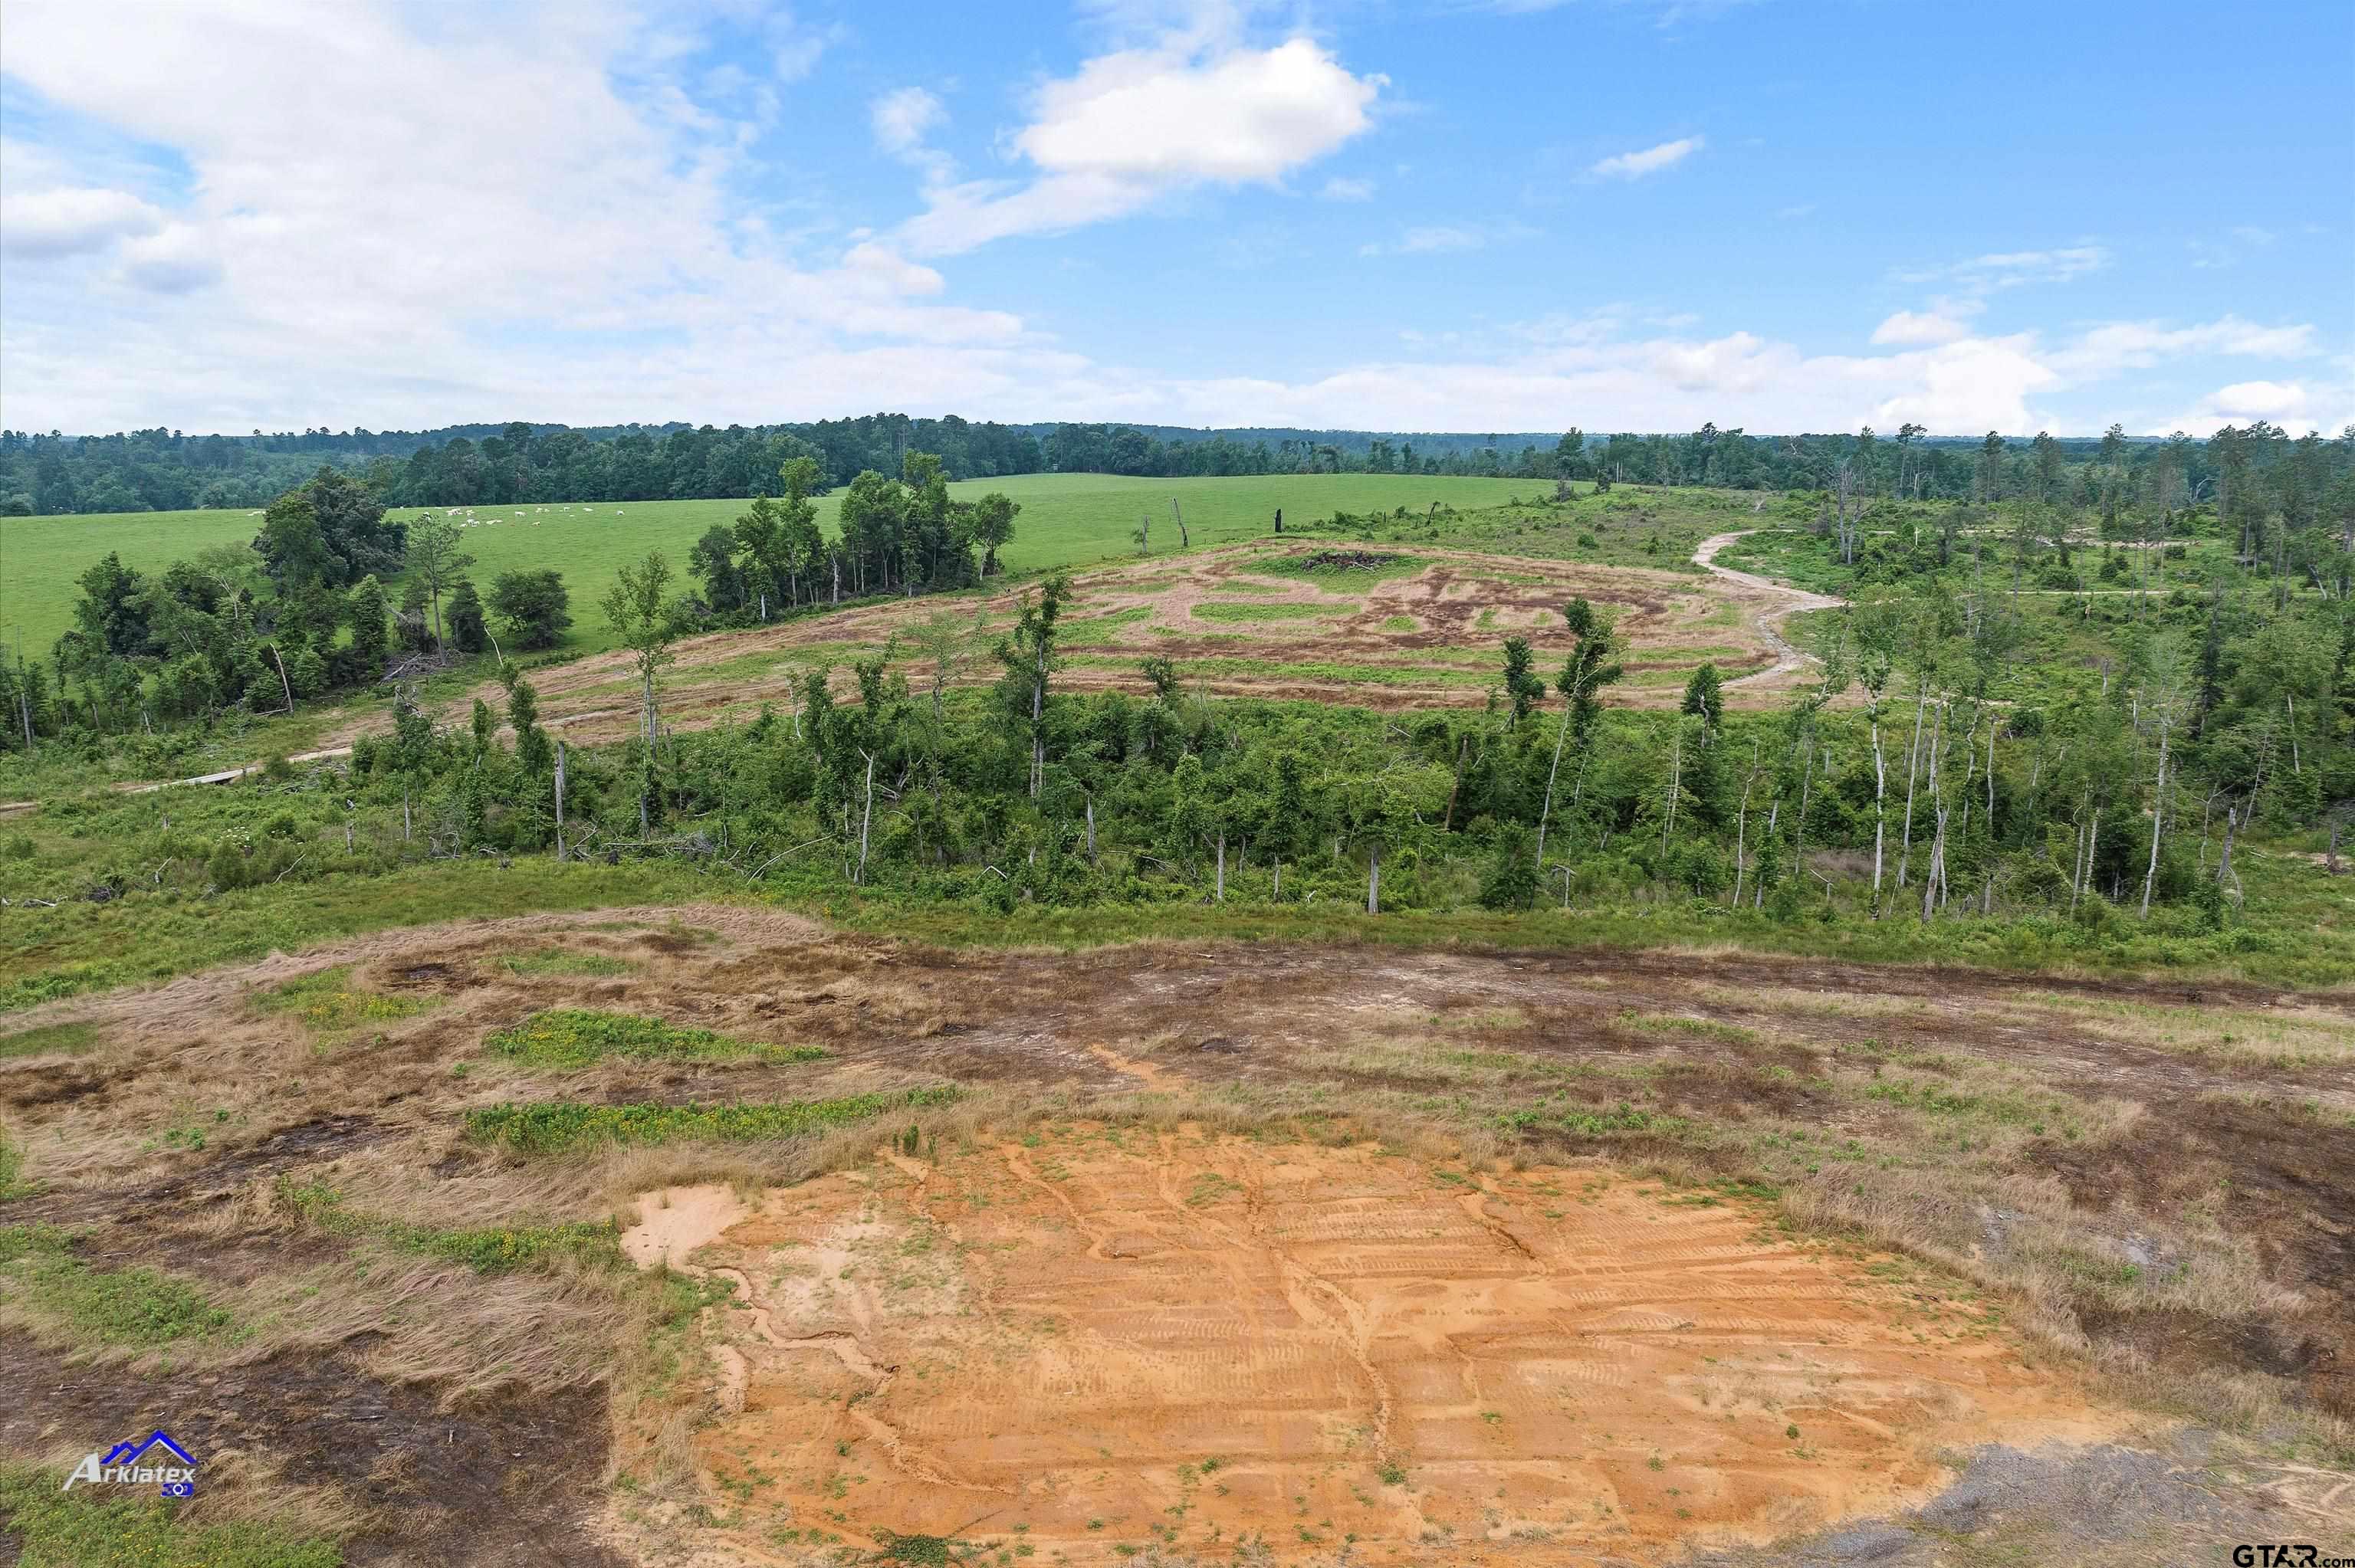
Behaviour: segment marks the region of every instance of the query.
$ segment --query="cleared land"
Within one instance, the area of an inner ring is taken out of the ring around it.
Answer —
[[[1765,705],[1806,666],[1761,620],[1826,601],[1753,579],[1509,557],[1444,549],[1370,549],[1323,541],[1268,539],[1080,574],[1062,622],[1060,689],[1151,691],[1140,664],[1153,655],[1175,660],[1187,684],[1211,695],[1316,700],[1391,710],[1481,705],[1497,680],[1498,646],[1508,635],[1528,638],[1544,672],[1556,670],[1574,644],[1560,610],[1572,594],[1617,607],[1632,651],[1613,702],[1650,707],[1673,704],[1695,667],[1712,660],[1729,677],[1733,705]],[[1008,592],[873,605],[682,641],[665,673],[665,722],[689,728],[753,717],[763,705],[792,705],[809,669],[871,655],[891,641],[912,685],[927,685],[934,670],[910,635],[932,616],[986,617],[956,676],[959,683],[997,678],[987,643],[1012,624],[1019,596]],[[543,721],[579,742],[620,739],[636,727],[635,688],[625,656],[611,653],[553,665],[533,673]],[[444,717],[462,717],[475,696],[497,705],[504,696],[490,682],[448,705]],[[335,747],[383,723],[375,715],[329,732],[322,744]],[[1369,567],[1319,567],[1318,558],[1341,555],[1377,562]],[[847,669],[837,669],[837,695],[856,694]]]
[[[1288,527],[1302,527],[1337,513],[1488,507],[1546,488],[1539,481],[1356,474],[1153,479],[1074,473],[1025,475],[963,482],[949,488],[960,501],[999,491],[1021,504],[1014,542],[1001,554],[1009,571],[1023,572],[1081,565],[1128,554],[1141,514],[1150,513],[1156,552],[1175,551],[1180,536],[1169,507],[1175,497],[1196,546],[1220,544],[1265,533],[1281,507]],[[470,573],[485,587],[502,571],[556,567],[566,575],[576,622],[569,647],[597,649],[613,645],[596,606],[620,565],[661,548],[682,573],[689,548],[710,526],[730,524],[749,503],[726,499],[391,509],[396,519],[443,513],[475,521],[463,535],[464,549],[476,558]],[[70,625],[75,577],[111,550],[137,570],[153,571],[219,545],[248,545],[260,528],[260,514],[240,510],[0,518],[0,635],[39,655]],[[841,492],[818,498],[820,525],[834,534]]]
[[[1123,1545],[1227,1560],[1249,1527],[1261,1561],[1660,1562],[1689,1543],[1819,1563],[1823,1530],[1923,1505],[1923,1530],[1857,1525],[1898,1563],[1966,1546],[1989,1562],[2069,1547],[2082,1562],[2162,1562],[2238,1541],[2345,1537],[2350,1250],[2355,1219],[2355,997],[2251,987],[2080,981],[1685,953],[1525,955],[1197,941],[1071,954],[934,949],[729,905],[474,921],[388,933],[15,1014],[0,1044],[0,1106],[16,1154],[0,1255],[0,1449],[43,1463],[153,1422],[213,1452],[235,1448],[206,1507],[346,1535],[355,1562],[828,1561],[843,1548],[907,1563],[974,1548],[1110,1563]],[[1993,1484],[2001,1510],[1955,1500]]]

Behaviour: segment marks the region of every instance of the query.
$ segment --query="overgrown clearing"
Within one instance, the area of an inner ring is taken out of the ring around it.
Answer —
[[[1225,1562],[1246,1531],[1273,1562],[1425,1562],[1435,1549],[1536,1563],[1661,1559],[1683,1542],[1784,1540],[1760,1561],[1816,1562],[1807,1533],[1932,1497],[1974,1444],[2051,1436],[2056,1500],[2194,1421],[2205,1460],[2103,1517],[2122,1553],[2347,1528],[2349,1268],[2355,1205],[2355,1000],[2229,983],[2076,980],[1685,952],[1441,951],[1207,938],[1074,951],[929,947],[742,906],[677,905],[399,929],[23,1014],[74,1048],[0,1059],[0,1118],[20,1167],[0,1213],[0,1447],[41,1462],[158,1424],[221,1462],[188,1526],[263,1520],[358,1562],[723,1558],[732,1545],[812,1564],[920,1537],[1092,1563],[1135,1547]],[[826,1054],[565,1048],[563,1078],[485,1047],[520,1021],[616,1016],[564,1040],[789,1041]],[[418,1003],[322,1038],[284,1000],[325,995]],[[2033,1507],[1964,1531],[1993,1561],[2069,1522]],[[534,1485],[560,1450],[578,1482]]]
[[[1574,643],[1560,609],[1572,594],[1618,608],[1630,648],[1628,704],[1667,705],[1705,658],[1735,681],[1775,662],[1754,617],[1779,598],[1679,573],[1428,550],[1365,570],[1291,569],[1332,549],[1314,542],[1271,547],[1264,543],[1087,572],[1076,577],[1065,639],[1075,651],[1061,683],[1068,689],[1151,693],[1139,661],[1166,657],[1206,694],[1293,698],[1393,709],[1480,705],[1494,682],[1494,658],[1482,645],[1520,635],[1547,661],[1557,662]],[[1001,633],[1018,614],[1018,593],[961,597],[948,610],[926,599],[867,606],[751,630],[714,633],[680,641],[666,677],[669,722],[694,729],[795,703],[809,672],[831,663],[840,695],[857,694],[846,664],[895,643],[912,683],[926,684],[933,670],[916,641],[917,630],[943,612]],[[617,654],[567,662],[534,675],[544,721],[578,743],[616,739],[636,722],[626,659]],[[954,679],[961,684],[994,678],[996,668],[969,646]],[[1763,705],[1788,681],[1735,686],[1736,705]],[[445,712],[454,717],[473,697],[499,698],[496,684],[453,697]],[[346,744],[358,726],[322,732],[323,744]]]
[[[1305,529],[1333,514],[1488,506],[1550,489],[1539,480],[1370,474],[1299,474],[1221,478],[1135,479],[1098,473],[1043,473],[959,482],[949,488],[960,501],[1001,492],[1022,507],[1013,544],[1002,553],[1008,570],[1026,573],[1082,565],[1134,553],[1130,536],[1149,513],[1156,555],[1175,552],[1181,535],[1169,505],[1175,497],[1196,547],[1262,536],[1283,509],[1288,528]],[[682,566],[694,542],[712,525],[730,525],[750,505],[743,499],[476,505],[463,540],[485,584],[502,572],[555,567],[564,573],[580,620],[569,649],[591,652],[613,646],[609,630],[592,609],[621,565],[659,548]],[[0,518],[0,552],[7,561],[10,639],[43,651],[71,624],[74,577],[109,550],[135,570],[155,571],[218,545],[243,546],[256,536],[261,517],[241,510]],[[843,492],[838,488],[818,499],[820,525],[834,535]],[[402,520],[450,509],[402,507],[389,514]]]

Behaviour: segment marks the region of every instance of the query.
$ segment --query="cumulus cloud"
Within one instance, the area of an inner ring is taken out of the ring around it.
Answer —
[[[1648,148],[1606,157],[1590,165],[1589,174],[1597,178],[1636,179],[1668,169],[1703,149],[1706,138],[1697,135],[1664,143]]]
[[[1316,41],[1301,37],[1265,49],[1211,45],[1188,36],[1155,48],[1122,50],[1089,60],[1071,78],[1047,82],[1031,96],[1028,122],[1010,138],[1009,146],[1038,171],[1031,182],[973,181],[928,192],[929,208],[903,227],[909,248],[922,254],[954,254],[1011,235],[1062,230],[1132,212],[1170,192],[1208,184],[1272,184],[1371,128],[1370,109],[1387,79],[1352,74]]]
[[[123,246],[122,273],[125,280],[142,289],[166,294],[184,293],[218,282],[225,271],[209,238],[196,226],[174,222],[152,235],[133,238]]]
[[[2299,358],[2318,352],[2311,324],[2261,325],[2229,314],[2213,322],[2175,328],[2150,322],[2116,323],[2092,328],[2053,356],[2056,368],[2080,377],[2105,376],[2121,370],[2147,368],[2164,360],[2201,354],[2246,357]]]
[[[1871,335],[1871,343],[1878,345],[1940,344],[1970,335],[1970,328],[1962,322],[1940,313],[1900,311],[1883,320]]]
[[[1319,194],[1323,200],[1343,202],[1362,202],[1371,199],[1378,186],[1372,179],[1335,177],[1327,180]]]
[[[608,7],[525,4],[449,29],[391,0],[358,0],[331,9],[264,0],[225,12],[157,6],[133,28],[107,25],[77,0],[9,0],[10,81],[63,113],[107,127],[123,143],[171,149],[188,194],[165,205],[50,195],[113,185],[76,174],[72,146],[9,151],[7,283],[1,294],[10,424],[103,430],[161,421],[211,430],[331,419],[404,429],[493,408],[564,409],[566,418],[643,418],[650,409],[731,408],[790,363],[800,411],[836,412],[890,395],[929,405],[965,382],[937,366],[929,385],[913,364],[927,355],[970,354],[1002,376],[1027,363],[1050,382],[1070,366],[1010,313],[943,302],[944,280],[885,240],[827,247],[781,238],[733,198],[748,129],[707,101],[691,39],[649,38],[628,15]],[[383,90],[386,80],[464,82],[426,101]],[[111,267],[80,264],[94,246],[113,255]]]
[[[2172,419],[2149,427],[2145,433],[2160,436],[2178,430],[2204,435],[2226,425],[2246,425],[2262,420],[2300,436],[2314,430],[2331,437],[2355,425],[2355,385],[2257,379],[2222,386]]]
[[[870,121],[877,143],[887,154],[901,157],[921,148],[932,131],[946,122],[946,108],[933,93],[921,87],[905,87],[878,97],[870,106]]]
[[[0,196],[0,247],[12,254],[31,258],[62,257],[97,252],[124,238],[151,233],[163,226],[163,216],[153,205],[126,191],[102,188],[59,186],[25,191],[12,189]]]

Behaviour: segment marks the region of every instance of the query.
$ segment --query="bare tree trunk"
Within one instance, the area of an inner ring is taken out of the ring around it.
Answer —
[[[1041,789],[1046,789],[1046,638],[1039,638],[1039,673],[1031,683],[1031,800],[1036,800]]]
[[[2163,717],[2160,723],[2160,745],[2154,797],[2151,847],[2141,903],[2140,917],[2147,920],[2154,885],[2165,820],[2168,752],[2170,725]]]
[[[1998,720],[1991,714],[1986,774],[1986,812],[1990,853],[1988,858],[1983,898],[1983,914],[1992,915],[1992,890],[1997,845],[1995,814],[1995,742]]]
[[[404,780],[403,806],[404,810],[404,842],[413,842],[413,820],[410,797],[410,787],[408,781]]]
[[[1281,895],[1281,880],[1282,862],[1280,856],[1273,862],[1273,885],[1272,897],[1273,901],[1280,902]]]
[[[1741,902],[1745,872],[1746,826],[1747,810],[1757,774],[1758,742],[1753,739],[1753,767],[1745,779],[1738,819],[1736,860],[1737,876],[1732,896],[1732,906],[1737,911]]]
[[[1918,684],[1916,722],[1910,752],[1904,821],[1902,824],[1900,859],[1896,875],[1896,884],[1901,889],[1907,885],[1910,859],[1911,834],[1916,779],[1920,763],[1922,733],[1926,705],[1927,673],[1925,669]]]
[[[1092,866],[1097,863],[1097,853],[1094,815],[1092,798],[1085,802],[1086,842],[1087,854]]]
[[[2092,878],[2096,862],[2098,839],[2098,830],[2101,809],[2097,805],[2094,810],[2088,830],[2084,874],[2084,887],[2092,888]]]
[[[1379,915],[1379,891],[1380,842],[1377,839],[1372,847],[1370,862],[1367,911],[1370,915]]]
[[[556,856],[560,863],[567,858],[564,832],[564,812],[567,754],[564,741],[558,739],[553,787],[556,836]]]
[[[2231,859],[2235,823],[2235,809],[2228,804],[2227,818],[2216,879],[2220,885],[2233,874],[2231,869]],[[2336,834],[2335,828],[2333,842],[2335,849]]]
[[[1550,803],[1554,793],[1563,746],[1572,722],[1572,715],[1567,705],[1558,734],[1544,799],[1537,837],[1535,865],[1542,873],[1544,843],[1550,820]]]
[[[2077,906],[2083,881],[2085,837],[2085,825],[2081,821],[2075,826],[2073,842],[2073,860],[2071,882],[2072,896],[2070,909],[2073,916]]]
[[[1172,510],[1181,532],[1181,550],[1190,549],[1190,537],[1182,518],[1182,511],[1176,497],[1171,499]]]
[[[1877,919],[1881,912],[1885,832],[1886,766],[1878,729],[1878,697],[1877,693],[1869,712],[1869,723],[1876,777],[1876,821],[1872,895],[1873,916]]]
[[[1680,723],[1672,735],[1672,765],[1663,818],[1662,850],[1664,854],[1668,850],[1674,829],[1681,779],[1681,748],[1682,728]]]
[[[285,711],[290,716],[293,712],[293,702],[291,692],[291,684],[288,680],[282,657],[274,641],[272,645],[272,655],[282,680],[282,690],[284,694],[286,705]]]
[[[1222,828],[1217,838],[1216,864],[1214,889],[1214,902],[1222,904],[1226,866],[1226,836]]]
[[[873,779],[875,759],[870,752],[867,757],[867,766],[865,779],[865,800],[860,830],[858,872],[855,881],[863,885],[865,868],[868,861],[873,798]]]

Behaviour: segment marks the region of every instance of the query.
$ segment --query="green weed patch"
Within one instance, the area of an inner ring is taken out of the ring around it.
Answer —
[[[23,1568],[339,1568],[345,1555],[334,1541],[292,1535],[262,1521],[233,1521],[198,1525],[180,1522],[176,1505],[119,1487],[60,1490],[53,1475],[14,1467],[0,1470],[0,1536],[14,1535],[21,1544]]]
[[[147,1349],[186,1340],[233,1336],[237,1331],[231,1313],[211,1305],[202,1293],[185,1281],[146,1267],[95,1269],[72,1254],[66,1234],[47,1224],[0,1227],[0,1299],[14,1302],[79,1334],[113,1345]]]
[[[85,1022],[68,1022],[32,1029],[0,1037],[0,1058],[39,1054],[80,1053],[98,1044],[99,1033],[95,1025]]]
[[[344,1206],[343,1195],[326,1181],[297,1183],[281,1180],[277,1196],[313,1226],[335,1235],[372,1237],[402,1250],[464,1265],[481,1275],[497,1274],[572,1261],[597,1266],[619,1264],[618,1226],[613,1221],[489,1227],[435,1227],[358,1213]]]
[[[852,1124],[888,1111],[948,1104],[957,1097],[957,1088],[945,1086],[798,1102],[707,1106],[647,1104],[592,1105],[571,1102],[502,1105],[468,1112],[464,1125],[468,1138],[529,1154],[553,1154],[581,1146],[613,1143],[654,1144],[696,1139],[736,1141],[791,1137]]]
[[[1305,602],[1235,603],[1207,601],[1195,604],[1192,612],[1195,619],[1220,622],[1255,622],[1340,618],[1355,612],[1356,605]]]
[[[561,1069],[580,1068],[609,1056],[645,1060],[722,1060],[752,1058],[770,1063],[809,1061],[825,1057],[828,1053],[816,1046],[781,1046],[741,1041],[703,1029],[677,1026],[661,1020],[633,1014],[591,1010],[560,1009],[536,1012],[517,1026],[493,1033],[484,1042],[488,1051],[531,1066]]]
[[[601,954],[574,952],[560,948],[551,948],[531,953],[511,956],[501,960],[501,967],[515,974],[527,976],[572,974],[608,977],[631,973],[635,966],[625,960]]]
[[[389,996],[358,990],[350,985],[350,966],[339,966],[284,983],[254,998],[256,1006],[266,1012],[294,1013],[306,1026],[323,1033],[334,1033],[408,1017],[427,1011],[433,1003],[428,999]]]

